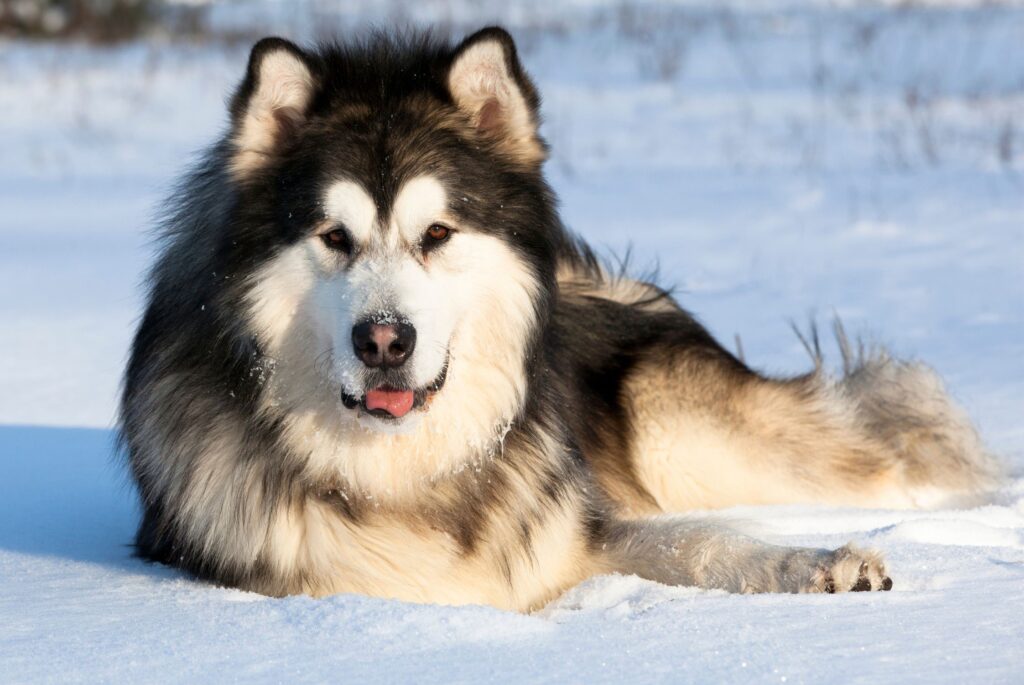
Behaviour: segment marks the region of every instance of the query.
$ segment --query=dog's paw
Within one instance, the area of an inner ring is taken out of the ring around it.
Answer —
[[[893,585],[891,578],[887,575],[885,564],[880,553],[873,550],[861,550],[849,544],[827,554],[812,577],[808,592],[835,593],[839,592],[890,591]]]

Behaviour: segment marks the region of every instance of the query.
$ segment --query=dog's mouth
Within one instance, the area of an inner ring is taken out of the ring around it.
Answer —
[[[404,417],[414,410],[427,406],[432,397],[441,390],[447,378],[448,364],[447,359],[439,375],[430,383],[420,388],[414,389],[384,384],[367,390],[362,397],[357,397],[349,393],[343,388],[341,392],[341,399],[344,406],[349,409],[357,409],[376,418],[387,420],[396,420]]]

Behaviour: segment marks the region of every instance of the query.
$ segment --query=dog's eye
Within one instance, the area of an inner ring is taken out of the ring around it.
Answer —
[[[426,231],[423,243],[423,249],[425,252],[434,248],[448,240],[452,232],[451,229],[441,224],[433,224]]]
[[[338,227],[322,235],[321,238],[326,246],[331,249],[344,253],[346,255],[351,255],[353,246],[350,235],[344,227]]]

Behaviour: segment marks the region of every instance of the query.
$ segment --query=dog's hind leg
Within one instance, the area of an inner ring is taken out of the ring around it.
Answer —
[[[599,546],[602,571],[635,575],[666,584],[724,590],[739,593],[804,593],[891,590],[892,584],[880,553],[848,545],[835,550],[776,546],[761,542],[733,531],[718,523],[671,516],[609,523]]]
[[[800,377],[779,380],[758,375],[722,351],[715,353],[668,345],[635,367],[625,385],[631,438],[629,454],[632,471],[663,512],[740,504],[813,503],[904,508],[933,505],[947,500],[970,501],[996,486],[1000,473],[964,412],[949,397],[936,374],[923,365],[896,360],[883,353],[853,355],[844,341],[846,367],[842,375],[834,378],[821,368]]]
[[[593,411],[579,414],[575,431],[603,489],[617,503],[619,514],[633,516],[744,504],[811,503],[905,508],[977,501],[1000,484],[1000,468],[985,448],[965,412],[954,403],[935,372],[922,364],[897,360],[881,350],[854,349],[837,323],[836,336],[843,355],[843,373],[834,376],[825,369],[816,333],[801,337],[815,362],[814,371],[794,378],[772,379],[753,370],[714,340],[710,333],[656,286],[608,274],[592,265],[563,268],[559,281],[562,292],[556,319],[559,338],[568,351],[566,365],[574,368],[581,397]]]

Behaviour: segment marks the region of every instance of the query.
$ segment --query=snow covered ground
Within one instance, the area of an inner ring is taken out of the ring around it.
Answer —
[[[518,681],[1024,682],[1024,139],[1024,10],[1016,3],[929,3],[930,8],[844,2],[618,4],[582,1],[526,5],[420,3],[411,19],[455,27],[501,19],[510,24],[545,98],[546,132],[555,151],[548,168],[570,224],[598,246],[631,250],[639,268],[658,262],[662,276],[724,341],[739,335],[749,363],[788,374],[808,365],[788,321],[841,314],[848,329],[935,364],[1016,476],[994,503],[968,511],[891,512],[794,507],[728,510],[779,543],[837,545],[851,539],[886,550],[896,585],[892,594],[743,597],[664,587],[633,578],[595,578],[534,617],[486,609],[425,607],[352,596],[275,600],[207,586],[131,559],[127,547],[137,513],[110,443],[120,370],[141,299],[138,286],[151,254],[146,230],[173,177],[224,124],[223,98],[244,69],[245,48],[157,42],[107,49],[0,42],[0,315],[0,630],[0,679],[6,682],[259,680]],[[273,3],[218,8],[214,19],[225,26],[262,26],[303,38],[326,24],[348,27],[398,16],[397,3],[330,6],[306,1],[298,12]]]

